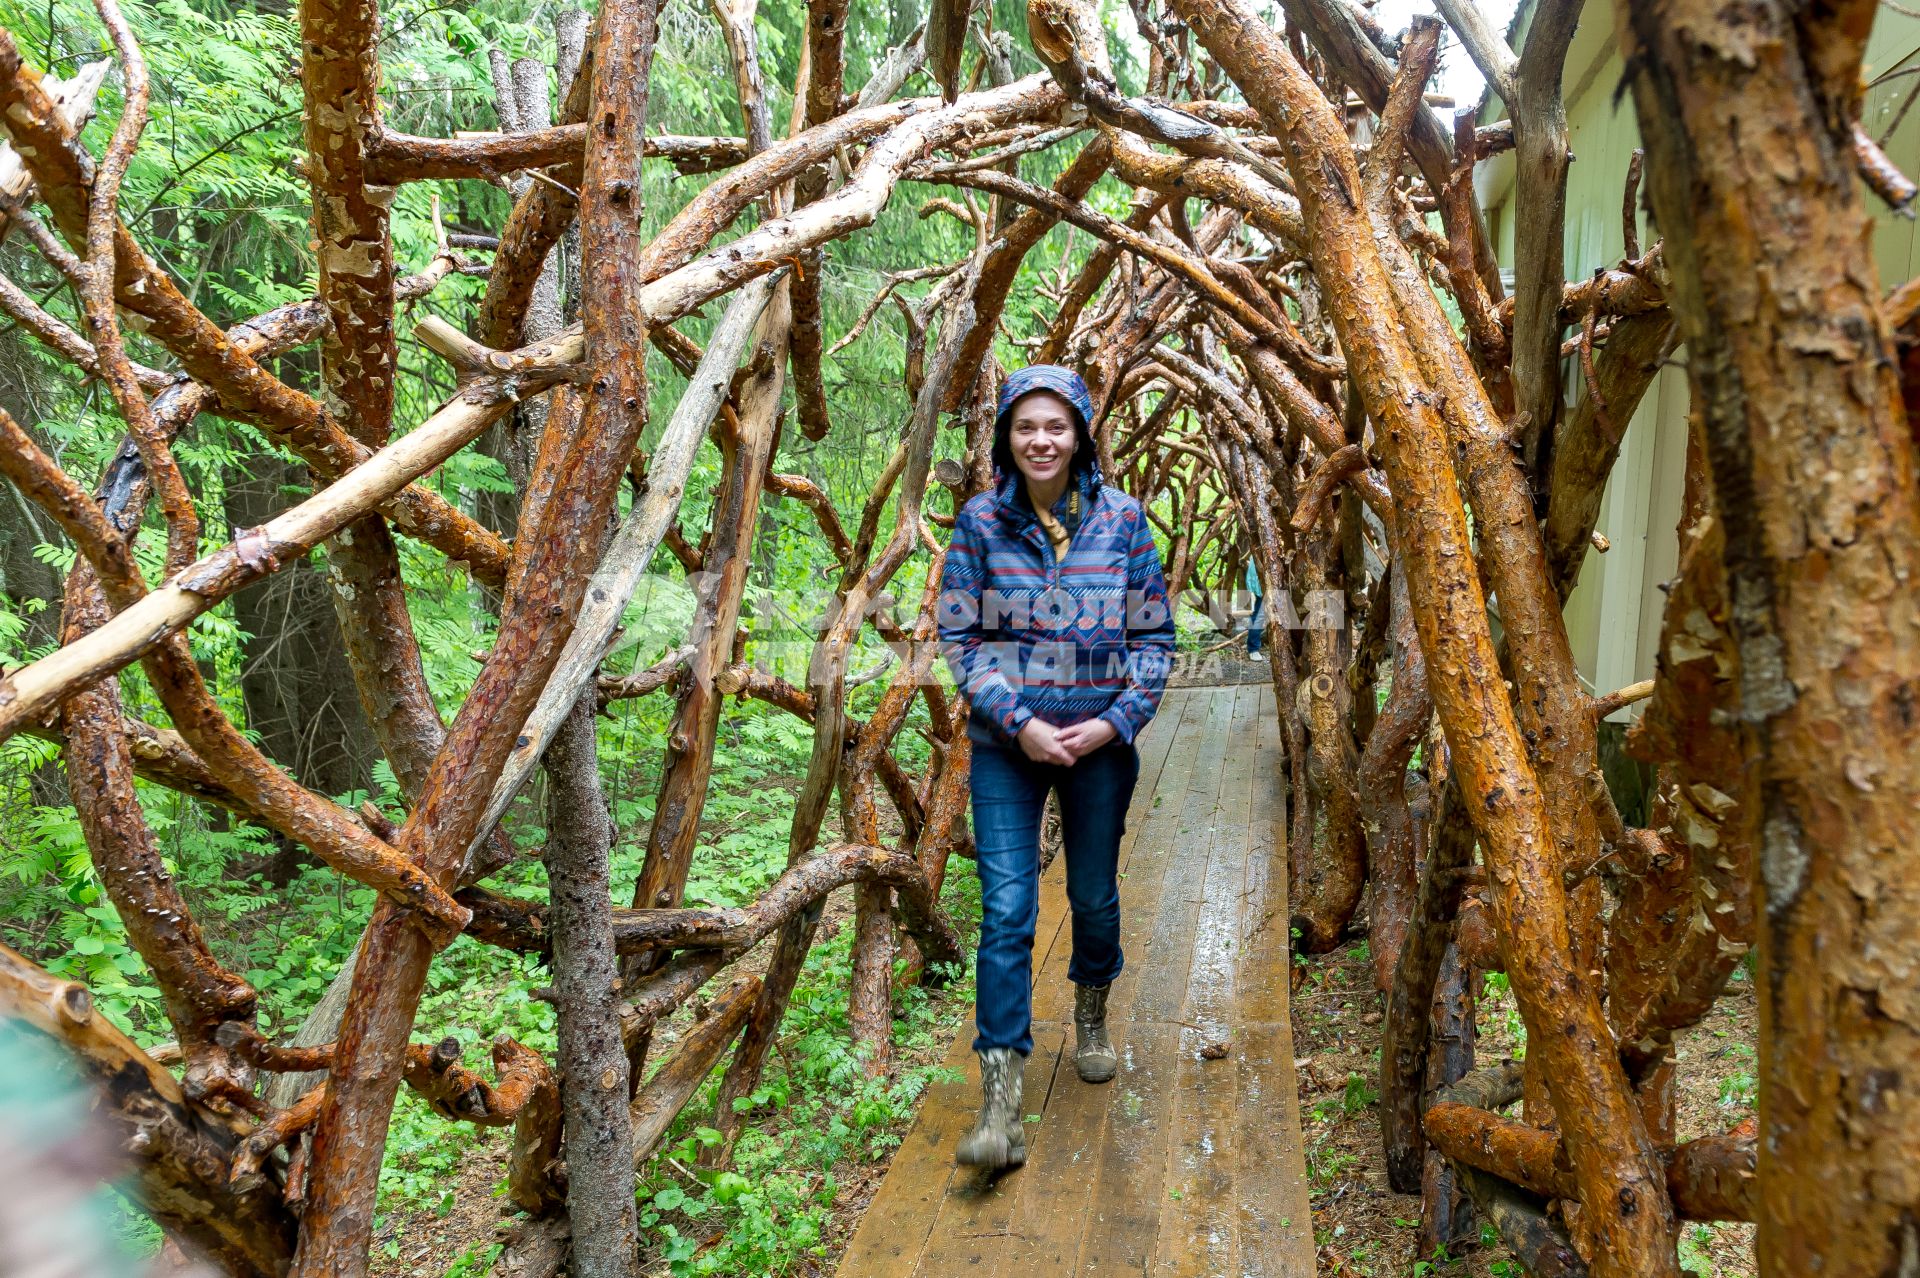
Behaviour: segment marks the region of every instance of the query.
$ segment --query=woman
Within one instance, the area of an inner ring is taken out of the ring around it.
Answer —
[[[939,632],[956,679],[970,701],[971,797],[983,910],[977,962],[976,1021],[984,1100],[976,1127],[959,1145],[960,1162],[992,1168],[1018,1166],[1026,1159],[1021,1094],[1023,1061],[1030,1052],[1032,951],[1037,918],[1040,822],[1048,791],[1059,794],[1072,921],[1077,1071],[1090,1084],[1110,1081],[1118,1063],[1104,1026],[1107,991],[1122,969],[1116,855],[1139,766],[1133,740],[1157,710],[1175,635],[1159,556],[1140,503],[1102,481],[1090,432],[1091,400],[1081,376],[1061,366],[1036,364],[1011,375],[1000,393],[993,446],[996,486],[967,503],[957,516],[943,581]]]

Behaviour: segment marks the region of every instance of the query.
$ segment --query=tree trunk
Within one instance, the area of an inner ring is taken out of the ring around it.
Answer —
[[[257,735],[262,749],[310,788],[331,796],[368,787],[376,745],[354,691],[353,673],[344,656],[340,627],[325,578],[303,561],[234,596],[235,621],[250,637],[243,642],[240,682],[249,728]],[[259,526],[288,506],[287,493],[305,480],[301,469],[270,454],[251,459],[244,468],[230,468],[225,478],[225,514],[234,530]]]
[[[1432,704],[1402,571],[1391,569],[1390,602],[1393,667],[1387,702],[1368,737],[1359,772],[1359,801],[1368,841],[1367,877],[1370,889],[1370,946],[1374,962],[1376,989],[1390,991],[1411,918],[1418,886],[1414,826],[1407,799],[1407,768],[1432,718]]]
[[[1366,880],[1364,837],[1355,785],[1359,754],[1352,736],[1352,696],[1345,673],[1352,645],[1344,612],[1337,526],[1329,515],[1304,542],[1299,559],[1306,608],[1303,613],[1305,664],[1300,694],[1307,726],[1307,801],[1311,813],[1308,845],[1294,854],[1295,876],[1290,885],[1290,922],[1303,952],[1320,954],[1334,947],[1357,909]]]
[[[564,1109],[568,1215],[572,1234],[571,1273],[577,1278],[629,1278],[636,1273],[637,1251],[628,1071],[616,1001],[617,963],[613,944],[609,860],[613,831],[600,781],[591,693],[576,706],[549,748],[546,763],[549,778],[547,866],[550,894],[555,1002],[558,1013],[558,1068]]]
[[[1741,718],[1757,732],[1761,753],[1750,765],[1759,823],[1760,1011],[1759,1261],[1761,1274],[1895,1273],[1920,1250],[1920,1108],[1904,1101],[1920,1046],[1912,977],[1920,961],[1920,715],[1914,708],[1920,681],[1920,523],[1914,453],[1854,170],[1852,134],[1860,103],[1860,57],[1874,11],[1860,2],[1813,14],[1768,2],[1734,9],[1688,0],[1637,0],[1619,10],[1619,28],[1650,163],[1649,194],[1673,272],[1673,302],[1704,421],[1707,453],[1725,532],[1724,558],[1739,665]]]

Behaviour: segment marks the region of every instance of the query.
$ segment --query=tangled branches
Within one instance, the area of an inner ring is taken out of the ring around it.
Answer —
[[[1335,945],[1365,900],[1386,1024],[1382,1085],[1390,1179],[1406,1193],[1442,1158],[1525,1260],[1608,1275],[1673,1275],[1680,1219],[1757,1218],[1782,1271],[1885,1272],[1911,1226],[1920,1126],[1897,1097],[1915,1045],[1909,998],[1920,905],[1898,852],[1920,836],[1920,633],[1913,442],[1890,324],[1862,244],[1855,164],[1891,199],[1913,191],[1877,146],[1860,146],[1855,27],[1649,0],[1618,7],[1662,242],[1638,249],[1635,157],[1619,266],[1566,281],[1567,125],[1561,86],[1578,0],[1539,4],[1517,52],[1467,0],[1439,6],[1510,116],[1506,128],[1445,127],[1425,100],[1442,31],[1428,18],[1393,42],[1337,2],[1287,0],[1284,35],[1239,0],[1134,4],[1150,55],[1142,93],[1122,87],[1089,0],[1031,0],[1026,38],[1046,72],[1014,79],[1008,40],[951,3],[848,93],[847,3],[813,0],[791,133],[775,136],[751,7],[716,6],[745,127],[740,139],[647,133],[658,0],[614,0],[563,21],[557,113],[542,68],[500,75],[500,134],[415,137],[383,119],[375,6],[304,0],[300,76],[317,271],[316,296],[223,330],[139,241],[118,206],[150,96],[139,45],[111,0],[98,1],[119,74],[120,115],[100,157],[80,143],[74,85],[49,84],[0,31],[7,218],[79,295],[77,328],[2,279],[0,305],[80,377],[99,378],[129,438],[92,493],[23,424],[0,412],[0,471],[74,546],[58,647],[0,677],[0,731],[56,738],[96,872],[163,995],[185,1069],[174,1078],[93,1010],[84,991],[0,951],[0,1006],[72,1048],[140,1153],[132,1192],[184,1249],[229,1274],[363,1274],[390,1110],[403,1083],[447,1121],[514,1127],[510,1195],[531,1214],[525,1265],[630,1272],[633,1174],[724,1058],[709,1163],[727,1159],[831,892],[856,893],[850,1023],[871,1072],[889,1069],[894,968],[937,981],[964,952],[940,901],[948,856],[965,845],[966,705],[931,678],[940,524],[986,485],[1002,334],[1086,371],[1101,468],[1141,500],[1163,537],[1172,591],[1218,621],[1249,568],[1268,602],[1272,677],[1292,787],[1292,924],[1309,952]],[[350,970],[296,1048],[260,1038],[256,991],[218,961],[160,855],[133,788],[136,775],[220,804],[382,895]],[[214,698],[185,641],[191,623],[325,543],[337,577],[347,665],[406,801],[403,820],[343,807],[278,768]],[[1678,342],[1699,395],[1680,546],[1653,680],[1608,700],[1584,687],[1565,615],[1629,421]],[[780,876],[731,911],[685,905],[728,693],[778,706],[812,732]],[[457,934],[553,962],[558,1058],[499,1040],[492,1083],[412,1037],[434,955]],[[844,515],[820,478],[779,471],[789,377],[803,439],[833,437],[831,364],[893,301],[904,316],[906,423],[876,483]],[[1672,1044],[1760,945],[1764,1131],[1674,1141]],[[209,412],[255,428],[306,463],[316,491],[203,555],[200,505],[173,450]],[[907,181],[950,186],[971,245],[957,260],[896,269],[833,344],[822,331],[826,251],[878,219]],[[804,507],[832,595],[797,682],[763,666],[742,620],[757,533],[774,497]],[[497,593],[498,630],[451,724],[441,721],[412,626],[396,528]],[[594,720],[646,696],[671,696],[671,725],[632,906],[615,909]],[[514,202],[496,234],[446,238],[421,276],[398,277],[391,216],[397,186],[504,182]],[[470,330],[434,317],[414,332],[453,368],[456,390],[421,422],[397,422],[397,307],[460,271],[487,276]],[[650,670],[602,674],[627,606],[663,543],[698,582],[691,627]],[[512,543],[425,480],[495,426],[526,433]],[[1524,1070],[1479,1070],[1435,1035],[1492,968],[1507,972],[1532,1044]],[[499,823],[542,767],[549,777],[545,907],[482,886],[514,853]],[[1630,744],[1658,778],[1651,812],[1623,813],[1600,771],[1601,718],[1647,700]],[[1474,165],[1510,145],[1515,154],[1512,298],[1474,198]],[[767,955],[649,1072],[657,1023],[764,942]],[[719,175],[645,235],[645,167]],[[895,650],[870,714],[850,714],[851,660],[868,627]],[[1092,242],[1043,281],[1035,324],[1017,312],[1033,252],[1053,236]],[[690,379],[648,453],[649,346]],[[682,536],[679,515],[705,440],[719,460],[702,535]],[[1681,31],[1711,30],[1783,51],[1737,73]],[[172,727],[126,716],[118,678],[138,663]],[[917,775],[894,748],[917,705],[933,751]],[[134,550],[151,499],[167,541],[152,581]],[[318,341],[315,391],[269,361]],[[1020,177],[1021,160],[1078,144],[1047,186]],[[889,592],[924,549],[927,588],[903,611]],[[674,326],[726,298],[704,348]],[[1134,195],[1122,214],[1094,207],[1101,185]],[[925,60],[940,92],[898,96]],[[1565,404],[1564,353],[1578,356],[1579,392]],[[447,245],[488,244],[481,267]]]

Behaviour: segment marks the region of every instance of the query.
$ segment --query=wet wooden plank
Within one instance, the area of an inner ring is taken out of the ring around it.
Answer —
[[[1183,741],[1191,743],[1195,729],[1188,726],[1189,715],[1198,723],[1212,692],[1177,689],[1165,694],[1160,712],[1135,742],[1141,757],[1141,769],[1129,813],[1127,830],[1120,849],[1119,866],[1124,874],[1134,848],[1138,845],[1143,826],[1155,809],[1154,799],[1170,766],[1176,744]]]
[[[1130,966],[1138,972],[1138,986],[1127,1015],[1132,1021],[1179,1021],[1193,956],[1194,931],[1202,901],[1208,849],[1217,820],[1217,804],[1224,780],[1236,695],[1233,689],[1223,689],[1210,698],[1204,737],[1199,743],[1193,772],[1182,802],[1182,814],[1167,852],[1169,859],[1159,888],[1151,932],[1143,946],[1129,948]]]
[[[1285,1021],[1245,1025],[1237,1053],[1242,1081],[1240,1140],[1236,1148],[1235,1189],[1239,1204],[1240,1274],[1245,1278],[1312,1278],[1315,1272],[1315,1251],[1290,1024]]]
[[[1260,710],[1262,767],[1256,769],[1252,789],[1246,883],[1240,927],[1239,1002],[1244,1024],[1237,1052],[1243,1079],[1241,1142],[1236,1155],[1236,1192],[1239,1198],[1240,1274],[1247,1278],[1311,1278],[1315,1271],[1315,1252],[1289,1013],[1289,990],[1292,960],[1287,924],[1286,763],[1281,747],[1271,688],[1263,690]]]
[[[1177,1039],[1178,1058],[1163,1219],[1151,1272],[1160,1278],[1195,1278],[1239,1272],[1239,1216],[1233,1172],[1245,1116],[1238,1110],[1242,1085],[1236,995],[1239,924],[1244,883],[1253,774],[1258,761],[1257,688],[1243,688],[1236,694],[1228,757],[1223,773],[1192,946],[1193,956]],[[1210,1050],[1223,1050],[1225,1055],[1209,1060]]]
[[[1265,689],[1261,701],[1259,757],[1262,761],[1253,778],[1246,881],[1239,930],[1240,1015],[1250,1023],[1287,1021],[1292,960],[1288,905],[1288,889],[1286,764],[1270,689]]]
[[[1174,1084],[1177,1073],[1175,1026],[1137,1023],[1128,1025],[1115,1080],[1106,1087],[1109,1108],[1083,1224],[1076,1275],[1105,1275],[1146,1272],[1158,1236],[1166,1192],[1164,1181]]]
[[[1172,1026],[1175,1053],[1174,1088],[1162,1219],[1149,1272],[1157,1278],[1206,1278],[1239,1273],[1240,1223],[1235,1180],[1237,1155],[1244,1140],[1239,1102],[1242,1083],[1238,1041],[1223,1059],[1204,1059],[1201,1049],[1213,1035],[1187,1026]]]
[[[1243,687],[1236,695],[1227,757],[1213,811],[1213,826],[1191,946],[1192,954],[1181,1020],[1223,1040],[1237,1016],[1237,991],[1241,919],[1248,852],[1252,789],[1258,758],[1257,688]]]

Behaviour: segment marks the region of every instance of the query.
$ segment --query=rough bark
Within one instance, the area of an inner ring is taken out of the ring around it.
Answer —
[[[639,319],[630,268],[641,245],[636,203],[656,10],[646,0],[608,5],[601,13],[595,53],[594,117],[606,125],[589,146],[582,183],[583,256],[609,265],[587,277],[583,307],[586,344],[606,361],[583,393],[587,405],[579,431],[562,440],[549,431],[534,474],[533,491],[545,490],[538,526],[519,540],[496,643],[441,751],[398,842],[438,883],[451,884],[483,819],[489,793],[559,656],[590,575],[607,541],[607,520],[621,477],[644,422],[644,326]],[[398,1060],[423,987],[432,944],[401,912],[382,908],[359,955],[355,988],[342,1021],[334,1075],[316,1132],[306,1222],[295,1273],[303,1277],[364,1273],[377,1169],[396,1084]]]
[[[1907,973],[1920,958],[1920,882],[1896,849],[1913,847],[1920,804],[1920,717],[1911,709],[1920,674],[1920,617],[1912,588],[1920,546],[1913,449],[1853,173],[1851,135],[1870,9],[1846,5],[1805,26],[1804,15],[1771,4],[1734,11],[1682,2],[1626,5],[1617,18],[1649,160],[1649,192],[1673,275],[1672,300],[1700,403],[1724,543],[1731,629],[1739,657],[1739,711],[1759,739],[1751,799],[1759,817],[1760,1017],[1759,1255],[1762,1273],[1892,1272],[1915,1252],[1920,1126],[1898,1096],[1918,1048]]]
[[[1474,1068],[1476,1037],[1474,985],[1479,975],[1465,964],[1456,946],[1444,956],[1434,994],[1432,1046],[1426,1083],[1428,1096],[1457,1084]],[[1452,1248],[1474,1236],[1472,1202],[1453,1165],[1431,1145],[1426,1149],[1422,1175],[1422,1207],[1419,1254],[1432,1256],[1438,1247]]]
[[[1407,798],[1407,769],[1432,717],[1432,701],[1404,582],[1404,573],[1389,570],[1393,668],[1387,701],[1367,738],[1358,773],[1360,814],[1367,836],[1367,880],[1370,888],[1369,943],[1374,962],[1376,988],[1385,994],[1391,989],[1414,908],[1418,884],[1413,821]]]
[[[1548,1199],[1572,1197],[1572,1185],[1559,1139],[1552,1131],[1498,1116],[1474,1105],[1440,1101],[1428,1110],[1425,1124],[1436,1146],[1449,1158],[1508,1181],[1529,1192]],[[1747,1220],[1752,1218],[1754,1145],[1749,1137],[1711,1137],[1684,1143],[1669,1156],[1667,1180],[1678,1212],[1685,1218],[1703,1220]]]
[[[592,700],[583,698],[561,729],[547,755],[549,840],[545,860],[548,873],[558,1048],[567,1166],[566,1207],[572,1235],[571,1268],[579,1278],[622,1278],[637,1272],[637,1254],[628,1071],[613,992],[618,982],[613,938],[609,860],[613,831],[600,781]]]
[[[1444,960],[1452,942],[1462,886],[1461,873],[1474,857],[1476,833],[1459,789],[1450,781],[1436,784],[1432,830],[1418,893],[1388,1000],[1382,1034],[1381,1120],[1390,1184],[1400,1193],[1416,1192],[1421,1182],[1425,1140],[1421,1126],[1434,1028],[1431,1013]]]
[[[1304,953],[1322,953],[1336,946],[1357,909],[1367,880],[1365,838],[1355,782],[1359,759],[1351,728],[1352,699],[1345,672],[1352,645],[1344,617],[1334,618],[1326,604],[1339,598],[1342,580],[1337,547],[1338,529],[1324,525],[1304,540],[1298,559],[1299,582],[1310,607],[1301,620],[1305,628],[1300,696],[1306,730],[1307,768],[1305,795],[1293,799],[1307,808],[1307,840],[1290,850],[1289,893],[1290,924]]]

